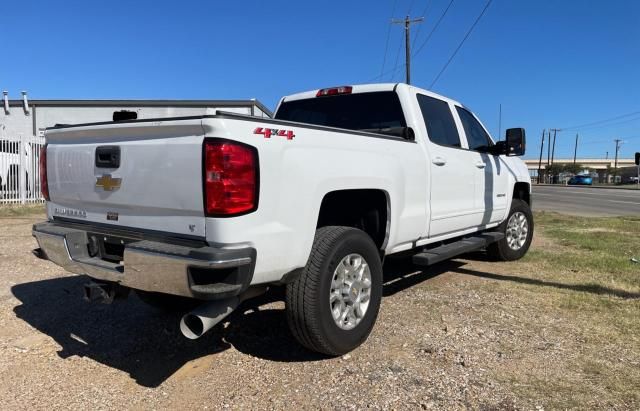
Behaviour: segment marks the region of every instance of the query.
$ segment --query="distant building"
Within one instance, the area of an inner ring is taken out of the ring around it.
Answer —
[[[45,128],[58,124],[71,124],[106,121],[112,121],[115,112],[127,111],[135,113],[137,118],[155,118],[212,114],[217,110],[268,117],[272,114],[263,104],[256,100],[28,100],[24,91],[21,99],[10,99],[6,90],[3,94],[2,107],[0,111],[0,139],[16,139],[20,136],[41,136]]]
[[[583,166],[594,179],[594,183],[603,183],[626,182],[629,176],[635,173],[635,159],[631,158],[619,158],[617,162],[618,171],[614,174],[615,166],[615,159],[601,159],[579,158],[575,162]],[[525,159],[524,161],[528,168],[533,181],[537,181],[538,175],[539,159]],[[573,164],[575,160],[571,159],[554,159],[554,164]],[[544,176],[546,163],[546,159],[543,159],[540,167]]]

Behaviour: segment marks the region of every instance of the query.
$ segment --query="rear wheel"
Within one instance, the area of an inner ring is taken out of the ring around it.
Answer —
[[[296,339],[308,349],[329,355],[341,355],[354,349],[363,343],[371,332],[376,320],[382,296],[382,267],[377,248],[370,237],[362,231],[351,227],[329,226],[317,230],[309,259],[303,273],[287,286],[286,295],[286,309],[289,326]]]
[[[494,259],[502,261],[511,261],[519,259],[525,255],[529,248],[532,240],[534,227],[533,217],[530,207],[525,201],[518,199],[513,199],[510,211],[508,217],[503,223],[499,225],[497,231],[501,232],[505,235],[503,239],[494,243],[487,247],[487,253]]]

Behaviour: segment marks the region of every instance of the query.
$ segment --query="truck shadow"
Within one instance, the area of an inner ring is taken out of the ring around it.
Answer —
[[[261,310],[256,307],[281,299],[282,293],[277,289],[259,298],[244,303],[230,315],[224,325],[217,326],[199,340],[188,340],[181,335],[179,328],[180,314],[163,313],[144,304],[132,293],[129,298],[110,305],[88,303],[82,299],[82,289],[88,278],[80,276],[70,276],[20,284],[12,286],[12,293],[22,303],[14,308],[16,316],[41,332],[53,338],[60,348],[56,354],[64,359],[74,356],[87,357],[102,364],[124,371],[139,384],[146,387],[157,387],[189,361],[224,351],[233,346],[240,351],[250,355],[275,361],[313,361],[327,358],[306,350],[297,344],[287,327],[283,308]]]
[[[179,331],[180,314],[165,314],[145,305],[133,294],[127,299],[110,305],[92,304],[82,300],[82,287],[88,278],[80,276],[70,276],[20,284],[12,287],[13,295],[22,303],[14,308],[16,316],[41,332],[53,338],[60,348],[56,354],[64,359],[74,356],[86,357],[110,367],[124,371],[141,386],[157,387],[190,361],[222,352],[232,347],[245,354],[271,361],[282,362],[318,361],[328,358],[302,348],[289,332],[282,302],[284,296],[282,288],[275,288],[259,298],[245,302],[221,325],[217,326],[203,337],[194,341],[184,338]],[[476,276],[495,281],[511,281],[548,287],[564,288],[582,292],[616,295],[623,298],[640,298],[637,294],[623,293],[587,285],[573,285],[554,283],[511,275],[499,275],[466,269],[464,261],[454,260],[442,263],[424,270],[411,264],[411,259],[390,259],[385,263],[383,295],[389,297],[420,283],[448,272]],[[230,360],[224,356],[217,357],[222,365]]]
[[[574,284],[543,280],[535,278],[511,274],[506,275],[480,271],[463,268],[464,264],[460,264],[457,268],[453,266],[449,268],[453,273],[463,274],[486,279],[500,281],[505,281],[523,284],[554,288],[579,292],[583,292],[598,295],[612,296],[624,299],[640,299],[640,293],[603,286],[596,283]],[[486,253],[482,252],[471,252],[462,257],[468,260],[498,263],[490,259]]]
[[[448,260],[427,268],[417,266],[412,263],[411,257],[403,257],[401,258],[390,258],[385,261],[384,272],[383,297],[388,297],[420,283],[436,277],[450,271],[453,271],[466,263],[455,260]]]
[[[591,294],[612,296],[624,299],[640,299],[640,293],[606,287],[598,284],[568,284],[551,281],[540,280],[538,279],[513,275],[506,275],[482,272],[459,267],[451,270],[454,272],[492,280],[516,282],[522,284],[534,285],[544,287],[549,287],[566,290],[589,293]]]
[[[144,304],[132,292],[128,299],[109,305],[89,303],[82,299],[84,284],[89,280],[82,276],[68,276],[14,285],[10,291],[22,303],[14,308],[16,316],[41,332],[53,338],[60,347],[56,354],[64,359],[74,356],[85,357],[125,372],[140,385],[147,387],[157,387],[189,361],[224,351],[233,346],[239,351],[252,356],[278,362],[319,361],[328,357],[303,349],[295,340],[289,331],[283,306],[284,292],[282,286],[271,289],[267,294],[244,303],[222,323],[198,340],[188,340],[181,335],[179,328],[180,314],[163,313]],[[418,270],[405,259],[385,264],[385,281],[383,295],[389,296],[457,266],[445,264],[426,273]]]

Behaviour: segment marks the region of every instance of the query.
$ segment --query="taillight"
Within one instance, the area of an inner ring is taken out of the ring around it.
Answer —
[[[49,195],[47,173],[47,162],[46,160],[47,146],[45,145],[40,149],[39,164],[40,186],[42,195],[46,201],[50,201]]]
[[[340,86],[342,87],[337,87],[321,89],[317,92],[316,97],[317,97],[346,94],[351,94],[352,92],[352,86]]]
[[[258,185],[258,169],[257,152],[253,147],[239,143],[223,140],[205,140],[204,147],[204,193],[206,214],[212,216],[225,216],[236,215],[251,212],[257,208]]]

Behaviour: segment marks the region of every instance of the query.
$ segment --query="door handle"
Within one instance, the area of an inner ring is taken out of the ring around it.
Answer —
[[[479,161],[475,163],[476,167],[477,167],[482,169],[486,167],[486,163],[482,162],[483,161]]]
[[[446,164],[446,159],[445,159],[441,157],[435,157],[432,161],[432,163],[438,166],[442,166]]]

